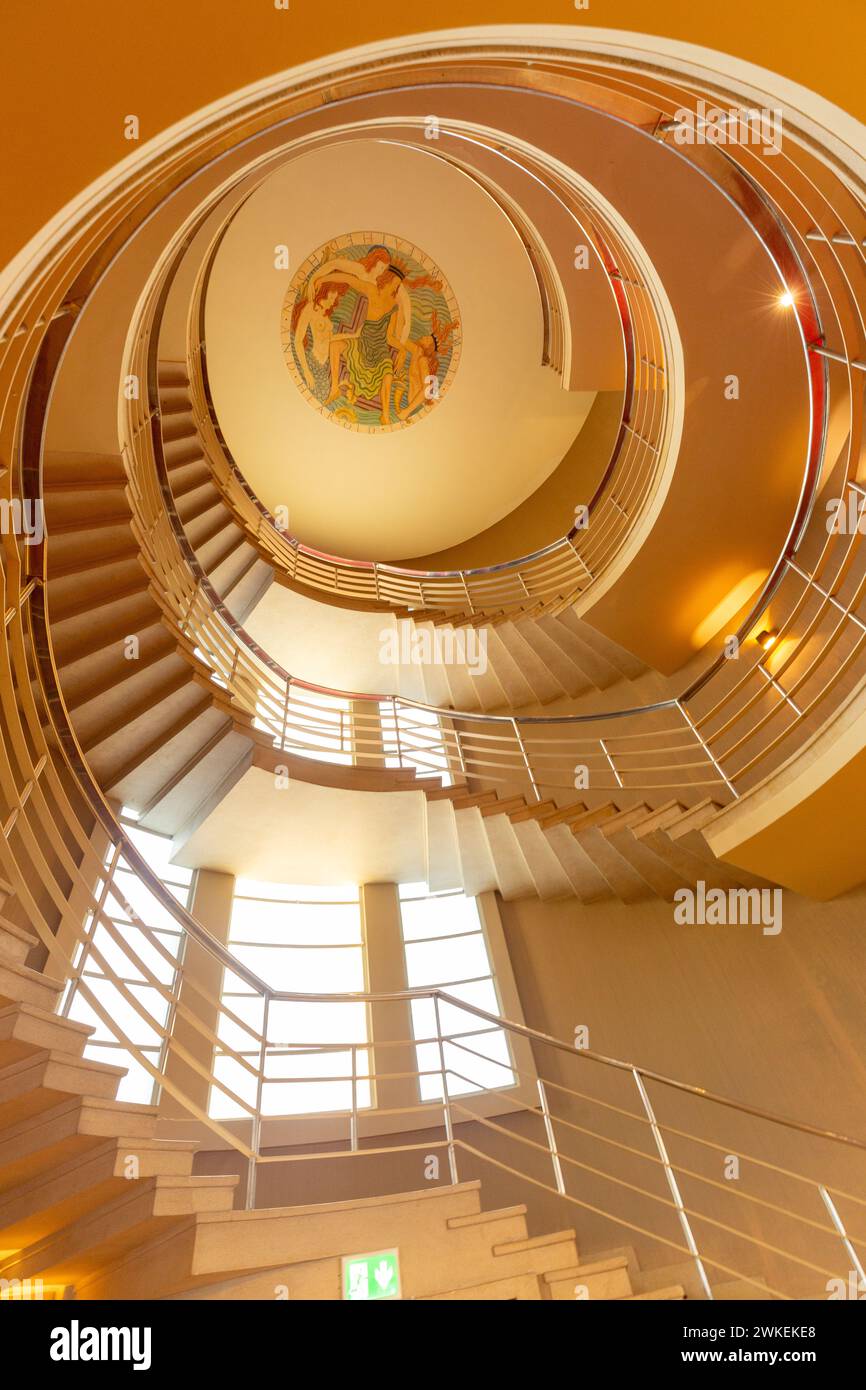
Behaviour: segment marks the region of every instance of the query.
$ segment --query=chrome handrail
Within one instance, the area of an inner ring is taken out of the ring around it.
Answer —
[[[263,538],[260,527],[251,528],[237,507],[238,489],[251,501],[268,528],[271,545],[264,555],[272,565],[280,566],[279,554],[285,545],[295,552],[295,568],[284,570],[294,580],[298,554],[369,574],[373,577],[373,595],[378,599],[378,579],[385,574],[408,579],[420,586],[425,580],[458,580],[462,596],[470,579],[526,570],[533,562],[562,551],[583,529],[574,523],[562,536],[516,558],[487,565],[439,570],[395,565],[389,562],[363,560],[340,556],[309,545],[279,527],[240,471],[220,428],[209,379],[206,352],[205,316],[207,295],[216,257],[234,220],[249,193],[227,217],[213,239],[197,281],[190,318],[189,368],[194,374],[193,398],[200,392],[212,437],[217,440],[236,490],[223,484],[223,491],[234,513],[257,547]],[[586,507],[589,516],[596,509],[612,479],[625,438],[625,428],[632,416],[636,374],[633,327],[627,294],[623,292],[624,279],[611,248],[599,226],[593,223],[589,230],[581,223],[581,229],[591,240],[610,284],[622,328],[626,373],[622,418],[610,459]],[[153,331],[158,340],[164,309],[165,299],[154,315]],[[181,252],[167,279],[170,287],[182,256]],[[651,364],[655,372],[666,373],[665,362]],[[157,405],[157,393],[150,398]],[[488,147],[498,153],[496,144]],[[537,602],[538,594],[530,595]]]
[[[818,478],[818,462],[825,429],[826,401],[821,405],[819,396],[813,424],[811,451],[808,458],[796,514],[783,551],[750,611],[735,634],[740,641],[752,630],[757,619],[781,584],[790,565],[790,550],[800,542],[814,499],[813,490]],[[713,774],[710,780],[736,795],[736,783],[725,770],[700,731],[700,724],[689,716],[684,703],[697,695],[720,670],[724,658],[720,655],[678,698],[643,707],[648,710],[666,707],[677,711],[685,720],[700,747]],[[814,312],[814,299],[800,260],[795,254],[789,239],[781,229],[777,258],[792,281],[803,288],[805,299],[802,324],[804,336],[810,339],[820,331]],[[251,643],[247,642],[273,673],[288,686],[289,680],[296,689],[305,689],[334,698],[378,702],[391,698],[366,692],[347,692],[308,683],[281,670]],[[473,711],[442,710],[424,703],[401,698],[399,704],[432,711],[440,718],[478,723],[483,720],[514,724],[511,716],[485,716]],[[595,718],[630,717],[634,709],[576,716],[521,716],[521,720],[538,724],[574,722],[588,724]],[[229,620],[240,640],[244,641],[242,628]],[[731,157],[723,153],[723,157],[732,165]],[[744,176],[744,186],[753,186]],[[818,381],[826,380],[826,369]],[[812,305],[812,317],[805,311]],[[155,447],[159,450],[159,441],[154,438]],[[755,663],[763,669],[763,662]],[[377,575],[382,566],[376,566]]]
[[[25,550],[19,539],[8,534],[2,537],[5,624],[0,643],[0,698],[5,735],[0,746],[0,787],[4,817],[0,864],[42,944],[74,980],[78,966],[72,955],[87,944],[86,928],[103,920],[106,883],[113,883],[120,858],[128,859],[138,878],[178,922],[183,936],[189,935],[219,956],[219,944],[175,902],[140,860],[115,823],[80,753],[57,682],[45,612],[39,546]],[[4,456],[14,467],[0,477],[0,487],[7,502],[19,480],[13,469],[21,461],[26,481],[36,478],[37,488],[24,495],[41,497],[38,481],[45,404],[63,341],[64,322],[80,299],[70,294],[71,286],[86,290],[110,253],[99,240],[126,218],[135,219],[140,187],[134,197],[112,198],[104,192],[88,210],[87,224],[43,262],[37,258],[15,290],[0,338],[0,384],[4,393],[0,430]],[[182,991],[188,986],[204,996],[181,958],[169,986],[154,977],[154,987],[186,1022],[191,1016]],[[821,1183],[817,1190],[849,1259],[861,1238],[847,1234],[835,1203],[828,1204],[824,1195],[838,1190]],[[190,1114],[198,1114],[188,1095],[160,1067],[152,1068],[158,1080]],[[198,1115],[225,1142],[254,1158],[253,1151],[216,1120]],[[107,857],[93,845],[88,810],[113,847]],[[53,725],[64,753],[77,752],[82,767],[70,760],[71,779],[49,733]],[[809,1126],[807,1133],[862,1148],[862,1142]],[[229,954],[225,966],[252,984],[257,977]],[[452,1133],[455,1151],[478,1152],[460,1133]],[[449,1111],[459,1103],[449,1094],[446,1069],[443,1063],[443,1098]],[[123,1034],[104,1009],[101,1014],[118,1046]],[[99,949],[91,938],[88,956],[99,962]],[[155,935],[138,916],[131,915],[130,922]],[[523,1180],[557,1191],[525,1172]],[[37,883],[44,891],[49,907],[33,893]],[[260,1161],[284,1161],[284,1156],[265,1153]],[[526,1039],[543,1048],[545,1034]],[[31,560],[30,578],[22,574],[24,559]],[[845,1192],[844,1197],[863,1206],[864,1199]],[[574,1050],[556,1040],[559,1055]],[[486,1161],[505,1166],[496,1157],[480,1154]],[[723,1267],[701,1252],[703,1262]],[[695,1100],[709,1099],[696,1087]],[[787,1124],[781,1117],[767,1116],[774,1123]],[[162,172],[154,160],[153,179]],[[572,1193],[569,1201],[587,1206]],[[773,1248],[758,1240],[761,1250]]]

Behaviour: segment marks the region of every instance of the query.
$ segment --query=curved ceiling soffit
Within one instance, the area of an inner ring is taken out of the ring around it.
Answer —
[[[48,253],[51,243],[58,245],[68,222],[72,219],[73,215],[81,212],[88,195],[82,195],[82,199],[77,199],[41,234],[31,242],[27,249],[7,270],[3,277],[3,302],[6,307],[14,295],[20,279],[24,276],[26,264],[31,256],[36,256],[43,252]],[[107,175],[105,180],[100,182],[102,187],[108,186],[112,180]],[[130,160],[139,158],[131,155]],[[92,189],[87,192],[92,196]]]
[[[455,49],[465,56],[473,43],[473,36],[460,35],[456,37],[464,41],[455,45]],[[574,39],[572,35],[567,35],[569,42],[566,46],[566,52],[570,57],[573,56],[575,50],[580,49],[581,44]],[[424,42],[417,42],[414,47],[410,44],[409,49],[413,49],[418,54],[424,54],[425,49]],[[392,55],[395,50],[395,44],[389,44],[388,49]],[[407,44],[399,44],[400,50],[407,51]],[[516,50],[513,46],[509,46],[509,53],[513,55]],[[557,31],[555,35],[557,39],[562,39],[563,35]],[[531,48],[526,50],[519,50],[529,53],[533,53]],[[844,113],[836,113],[839,115],[845,120]],[[490,31],[484,31],[484,36],[488,36]],[[688,69],[688,64],[684,64],[684,71]],[[684,46],[684,51],[689,51],[688,46]],[[615,37],[620,40],[620,34]],[[809,97],[809,93],[805,93],[806,97]],[[513,34],[508,36],[513,39]],[[832,112],[836,108],[830,108]],[[718,57],[724,58],[723,55]],[[634,53],[631,57],[634,58]]]
[[[510,221],[525,248],[536,278],[543,317],[548,328],[554,317],[563,330],[557,335],[546,333],[542,364],[552,366],[567,381],[570,375],[570,353],[574,316],[562,277],[537,223],[522,210],[513,194],[473,166],[470,160],[439,149],[424,152],[460,170],[485,190]],[[603,233],[558,195],[556,188],[548,184],[528,167],[510,158],[502,146],[502,137],[495,130],[483,141],[470,135],[459,137],[497,158],[506,160],[519,173],[526,176],[556,202],[557,207],[570,221],[572,233],[586,243],[602,273],[601,282],[613,310],[625,377],[623,420],[627,419],[634,378],[634,368],[629,305],[622,291],[616,259]],[[408,140],[399,140],[391,132],[407,123],[388,120],[378,125],[347,126],[320,133],[286,155],[286,162],[314,149],[332,146],[335,140],[382,138],[383,131],[389,137],[381,143],[412,149],[418,148]],[[238,202],[214,236],[203,277],[198,342],[206,341],[204,313],[210,272],[232,218],[241,210]],[[273,526],[273,517],[249,490],[267,524]],[[304,552],[339,559],[329,553],[305,545]],[[218,413],[214,408],[214,423],[220,435]],[[605,468],[605,477],[612,467],[613,457]]]
[[[684,410],[684,369],[682,348],[675,317],[663,285],[649,257],[633,230],[607,200],[568,166],[531,144],[493,128],[469,122],[449,122],[449,133],[468,146],[475,145],[529,173],[530,177],[552,197],[571,221],[577,234],[588,242],[604,267],[620,315],[624,309],[621,292],[618,297],[616,262],[602,234],[567,204],[559,189],[585,197],[596,205],[597,215],[614,228],[641,269],[651,293],[668,351],[673,409],[669,414],[668,432],[661,451],[665,463],[654,483],[654,493],[637,526],[631,529],[622,563],[611,568],[609,576],[597,581],[605,587],[589,591],[583,604],[587,607],[618,577],[651,529],[666,496],[675,467]],[[405,127],[423,138],[424,122],[420,117],[396,122],[388,117],[334,126],[271,150],[237,172],[210,195],[208,213],[244,184],[255,178],[257,188],[275,168],[300,155],[343,138],[367,138]],[[189,230],[193,215],[174,240],[192,242],[193,236]],[[230,217],[236,214],[245,199],[256,189],[244,188]],[[595,498],[599,496],[615,464],[616,449]],[[311,553],[330,559],[337,558],[309,547]],[[484,574],[497,565],[466,572]],[[225,230],[225,225],[214,235],[214,244]],[[410,575],[414,571],[392,567],[397,572]],[[514,155],[527,162],[521,166]],[[264,507],[261,512],[272,522]]]
[[[793,546],[807,524],[815,483],[818,477],[827,422],[826,366],[809,351],[810,344],[821,339],[822,329],[816,300],[806,269],[785,228],[754,181],[745,174],[722,147],[710,147],[728,166],[733,182],[730,188],[686,155],[685,151],[668,144],[666,148],[699,174],[733,207],[758,241],[777,272],[781,285],[798,289],[798,310],[796,317],[805,372],[809,389],[810,425],[800,493],[786,542],[786,548]],[[461,128],[477,136],[483,132],[493,152],[509,157],[493,143],[506,138],[512,149],[538,153],[538,148],[495,129],[443,119],[440,130],[457,138]],[[623,568],[611,569],[578,603],[578,612],[586,613],[616,581]],[[644,539],[663,505],[673,472],[668,471],[654,495],[653,510],[643,531]],[[345,128],[346,135],[374,129],[378,124],[392,128],[395,123],[390,117]],[[654,138],[655,131],[642,129],[606,112],[605,115],[646,138]],[[566,165],[545,155],[544,163],[568,176],[574,172]],[[632,542],[627,552],[629,561],[641,546]],[[407,121],[403,123],[423,130],[423,120]],[[668,325],[675,321],[670,305],[666,303]],[[681,347],[677,334],[678,364],[682,369]],[[666,302],[663,289],[656,275],[655,284]],[[324,552],[317,552],[327,558],[335,558]],[[572,102],[564,96],[556,99]]]
[[[569,372],[570,315],[561,278],[540,225],[531,221],[537,202],[530,209],[520,206],[521,183],[511,179],[511,187],[498,186],[473,160],[444,157],[440,150],[397,137],[403,134],[392,122],[322,131],[314,138],[286,146],[281,167],[260,179],[265,202],[252,192],[221,229],[223,244],[213,246],[202,296],[201,339],[205,349],[215,420],[252,489],[272,508],[288,502],[297,535],[306,542],[306,549],[380,560],[441,548],[441,544],[422,544],[416,526],[402,526],[400,488],[391,500],[396,510],[389,546],[364,545],[354,520],[346,534],[358,539],[347,551],[340,547],[346,543],[344,521],[334,531],[318,507],[304,478],[292,478],[297,469],[282,457],[283,449],[270,441],[263,452],[261,414],[272,422],[268,440],[284,439],[293,456],[318,443],[326,458],[333,440],[318,440],[321,424],[287,405],[262,306],[272,313],[277,277],[257,275],[253,299],[236,288],[247,280],[243,268],[257,241],[283,240],[295,248],[289,271],[303,252],[326,232],[326,241],[343,232],[346,217],[363,227],[384,226],[417,242],[426,217],[416,218],[423,191],[441,206],[444,196],[436,171],[455,170],[445,184],[457,198],[446,218],[450,229],[441,240],[441,217],[434,217],[426,246],[449,278],[460,302],[465,297],[466,329],[474,325],[472,360],[466,355],[466,369],[473,368],[472,390],[467,379],[438,423],[437,435],[400,437],[386,453],[368,457],[362,440],[347,439],[348,459],[335,460],[337,478],[351,497],[351,482],[342,476],[353,458],[370,467],[370,487],[385,466],[381,486],[395,462],[411,463],[416,486],[422,482],[430,449],[456,460],[464,433],[474,441],[473,456],[479,461],[479,479],[462,498],[460,521],[445,528],[459,544],[529,500],[569,451],[591,396],[602,384],[610,389],[625,360],[622,329],[614,297],[600,260],[592,251],[593,321],[605,350],[601,379],[584,371],[571,398],[560,391],[555,377],[540,369]],[[377,200],[363,197],[357,214],[351,189],[338,184],[339,194],[322,199],[319,183],[334,189],[332,170],[340,165],[379,171],[379,181],[395,161],[395,193],[385,199],[379,214],[385,223],[371,223]],[[265,354],[261,373],[248,370],[246,388],[239,387],[231,368],[231,351],[241,324],[250,355]],[[507,229],[510,250],[495,273],[490,260],[483,271],[483,247],[498,246],[503,234],[497,232],[490,244],[491,219]],[[510,366],[515,373],[516,399],[500,384],[491,397],[478,394],[478,362],[501,383],[508,382]],[[525,396],[525,424],[508,445],[495,443],[518,400]],[[280,209],[295,186],[315,211],[286,219]],[[509,286],[508,333],[493,328],[502,318],[503,273]],[[250,387],[261,383],[254,427],[249,420]],[[479,301],[491,309],[490,292],[501,301],[491,318],[486,310],[479,321]],[[496,393],[505,389],[510,403],[502,415]],[[487,496],[481,511],[472,499],[482,485]],[[433,491],[438,495],[442,487],[449,491],[448,469]],[[515,280],[515,257],[528,268]],[[568,528],[560,512],[559,530],[547,533],[546,539]],[[424,508],[429,531],[436,508]],[[522,342],[513,365],[514,335]],[[340,215],[328,215],[334,200],[340,204]],[[472,188],[480,190],[483,201],[473,202]],[[294,175],[289,166],[306,157]],[[594,473],[604,469],[605,459],[599,459]],[[362,140],[364,154],[352,152]],[[476,451],[486,437],[489,447]],[[538,364],[525,376],[530,361]],[[254,350],[253,330],[260,346]]]
[[[805,349],[806,344],[807,343],[803,342],[803,349]],[[801,519],[801,531],[803,522],[802,517]],[[792,527],[792,534],[794,534],[794,527]],[[805,488],[803,488],[803,491],[805,491]],[[763,595],[762,597],[762,603],[763,601]],[[777,263],[778,265],[778,260]]]

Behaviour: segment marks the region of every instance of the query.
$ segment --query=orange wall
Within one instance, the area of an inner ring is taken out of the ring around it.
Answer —
[[[692,0],[668,0],[661,6],[646,0],[591,0],[589,10],[576,12],[567,0],[499,0],[440,0],[434,9],[415,8],[411,25],[406,12],[395,7],[345,3],[324,9],[312,0],[292,0],[289,11],[276,11],[271,0],[128,0],[120,7],[115,0],[43,0],[4,0],[0,14],[0,119],[4,133],[3,178],[0,205],[0,264],[10,258],[42,224],[85,185],[130,152],[121,130],[126,114],[138,114],[145,140],[194,110],[262,77],[330,52],[408,32],[480,24],[568,23],[649,32],[713,47],[763,65],[817,90],[862,119],[866,113],[866,95],[855,54],[861,51],[866,30],[863,0],[828,0],[817,10],[813,0],[789,0],[762,8],[751,0],[726,0],[725,5],[699,6]]]

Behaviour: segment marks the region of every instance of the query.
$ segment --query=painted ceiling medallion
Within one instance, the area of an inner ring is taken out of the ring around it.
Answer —
[[[434,410],[451,384],[460,356],[460,322],[455,298],[441,271],[421,250],[401,238],[382,233],[360,232],[339,236],[314,251],[296,272],[283,302],[281,333],[287,368],[300,391],[317,410],[338,425],[360,432],[391,432],[409,427]]]

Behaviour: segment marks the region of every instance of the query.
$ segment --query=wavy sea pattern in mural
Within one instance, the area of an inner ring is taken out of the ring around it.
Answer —
[[[455,298],[441,271],[421,250],[399,237],[376,233],[352,233],[335,238],[312,253],[295,273],[282,305],[282,341],[288,369],[301,392],[316,409],[341,426],[358,431],[383,433],[405,428],[426,417],[439,404],[454,378],[460,355],[460,321]]]

